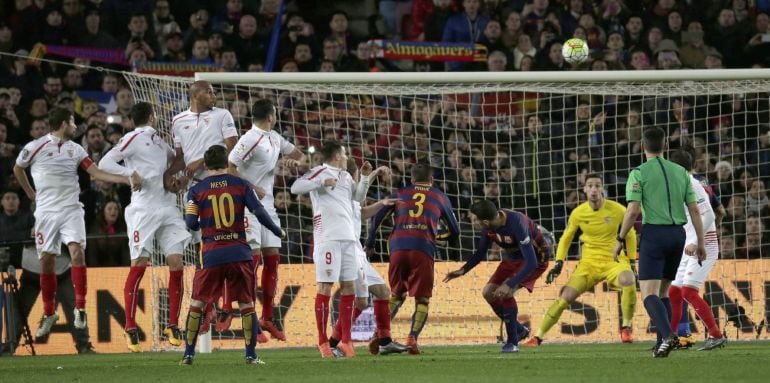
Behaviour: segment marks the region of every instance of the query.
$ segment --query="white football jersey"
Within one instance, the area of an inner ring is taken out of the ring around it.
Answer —
[[[274,130],[267,132],[254,125],[250,130],[241,137],[229,156],[229,161],[235,165],[240,175],[253,185],[263,188],[267,194],[260,201],[264,206],[272,208],[274,206],[273,193],[276,166],[280,155],[287,155],[293,152],[295,146]]]
[[[352,200],[355,185],[350,174],[343,169],[336,168],[327,164],[323,164],[312,169],[302,177],[294,182],[291,189],[292,193],[297,194],[309,193],[313,208],[314,239],[316,243],[335,240],[343,240],[358,241],[354,231],[353,207]],[[322,186],[325,179],[333,178],[338,181],[334,188]]]
[[[50,133],[25,145],[16,160],[16,165],[23,168],[31,167],[31,173],[36,193],[36,212],[59,211],[64,208],[74,206],[80,206],[79,197],[80,191],[77,170],[79,165],[85,170],[93,163],[83,147],[71,141],[64,142]]]
[[[208,111],[197,114],[189,110],[178,114],[173,118],[171,128],[175,148],[181,148],[184,154],[184,161],[186,165],[203,158],[205,151],[213,145],[225,145],[225,139],[231,137],[237,137],[238,133],[232,116],[228,110],[215,107]],[[203,174],[203,168],[194,177],[200,179]]]
[[[700,181],[691,175],[691,182],[692,188],[697,196],[697,203],[703,224],[705,237],[706,247],[712,247],[716,246],[716,236],[715,215],[711,206],[708,194],[705,190]],[[697,243],[697,236],[690,216],[689,209],[685,208],[688,221],[685,226],[686,234],[686,243]]]
[[[131,204],[139,207],[176,206],[176,195],[166,191],[163,186],[163,175],[174,156],[174,152],[153,127],[144,126],[135,129],[122,137],[118,144],[109,151],[100,162],[100,168],[111,173],[129,176],[135,171],[142,177],[142,190],[137,192],[132,192],[131,199]],[[119,161],[124,161],[124,166],[117,165]]]

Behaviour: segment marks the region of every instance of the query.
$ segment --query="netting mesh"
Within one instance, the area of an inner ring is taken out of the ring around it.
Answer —
[[[315,328],[312,315],[312,268],[309,250],[312,239],[312,211],[308,197],[291,195],[288,189],[295,178],[322,160],[318,151],[325,139],[337,139],[347,144],[354,159],[391,167],[392,177],[377,179],[368,196],[375,201],[406,182],[411,162],[427,157],[436,168],[435,183],[449,195],[462,226],[461,248],[442,248],[434,257],[440,261],[465,261],[473,251],[477,236],[467,218],[468,209],[474,199],[485,198],[524,212],[559,237],[572,210],[585,199],[581,189],[587,173],[597,172],[604,176],[608,197],[622,203],[628,171],[644,161],[640,143],[642,127],[657,125],[668,131],[670,148],[693,144],[697,153],[696,171],[707,176],[728,212],[719,229],[723,262],[719,263],[703,290],[723,328],[734,323],[736,337],[763,334],[770,311],[763,300],[770,297],[770,264],[767,243],[769,207],[764,189],[770,174],[770,80],[733,81],[536,83],[400,84],[367,83],[307,84],[216,84],[220,107],[229,109],[242,133],[250,128],[249,107],[256,99],[271,98],[278,107],[277,130],[306,153],[308,162],[298,171],[278,166],[274,193],[276,207],[289,236],[281,250],[277,319],[287,330],[290,345],[312,345]],[[438,283],[429,323],[421,339],[437,343],[494,342],[500,328],[479,294],[495,265],[493,261],[452,286]],[[561,330],[548,337],[565,341],[615,341],[619,320],[618,294],[601,285],[579,299],[562,318]],[[172,116],[188,107],[187,88],[193,79],[126,74],[136,100],[155,104],[161,131],[168,136]],[[539,285],[533,294],[517,295],[523,321],[536,326],[551,301],[558,296],[558,287]],[[164,269],[153,270],[155,318],[164,318],[161,292],[167,277]],[[374,262],[388,262],[385,241],[389,228],[383,228]],[[638,304],[635,328],[642,338],[650,323]],[[576,263],[569,263],[554,285],[563,286]],[[398,328],[407,324],[409,310],[402,310],[393,325]],[[437,264],[437,276],[458,266],[448,262]],[[570,250],[570,259],[579,259],[580,245],[576,239]],[[158,319],[154,331],[157,347],[163,323]],[[488,260],[499,260],[499,248],[489,253]]]

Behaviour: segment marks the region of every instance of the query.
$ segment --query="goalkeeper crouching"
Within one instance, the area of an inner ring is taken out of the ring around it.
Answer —
[[[607,281],[611,288],[622,290],[621,304],[622,314],[621,340],[625,343],[633,343],[633,338],[631,325],[636,303],[636,292],[635,279],[632,263],[636,253],[637,243],[636,234],[633,227],[625,239],[626,253],[622,253],[616,261],[613,257],[613,247],[626,210],[624,206],[614,201],[604,198],[604,187],[602,178],[597,174],[590,174],[586,177],[584,189],[588,201],[581,204],[570,214],[567,227],[560,239],[557,247],[556,264],[547,276],[546,283],[551,283],[561,272],[571,243],[578,229],[582,232],[580,239],[582,243],[581,260],[562,291],[560,297],[548,309],[535,336],[525,343],[524,347],[535,347],[541,344],[545,334],[559,319],[563,311],[583,293],[602,281]]]

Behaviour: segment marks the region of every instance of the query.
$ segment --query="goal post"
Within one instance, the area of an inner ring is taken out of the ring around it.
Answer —
[[[426,158],[436,167],[435,183],[447,193],[463,226],[460,248],[442,248],[436,255],[436,285],[429,321],[420,339],[433,344],[487,343],[496,341],[500,325],[481,297],[481,290],[496,265],[500,249],[490,251],[488,261],[468,275],[449,284],[440,283],[441,276],[472,255],[477,237],[467,218],[469,204],[480,198],[493,199],[500,206],[523,211],[560,238],[570,212],[583,200],[582,184],[589,171],[603,175],[607,197],[625,204],[625,183],[629,170],[644,161],[639,145],[642,128],[655,125],[667,130],[669,146],[693,145],[697,153],[696,170],[708,176],[728,213],[719,229],[723,253],[702,292],[731,338],[766,338],[770,311],[764,304],[770,279],[770,209],[754,181],[768,185],[770,171],[770,69],[573,72],[305,73],[196,73],[195,79],[125,73],[136,100],[152,102],[158,112],[160,131],[168,137],[171,117],[188,107],[187,89],[194,80],[210,81],[217,93],[217,106],[230,109],[242,134],[251,127],[249,108],[256,99],[271,98],[278,108],[277,131],[305,151],[308,162],[298,171],[280,166],[276,172],[276,206],[289,238],[282,248],[276,313],[290,340],[283,344],[273,340],[265,346],[313,346],[315,329],[312,312],[313,272],[309,250],[312,239],[312,214],[308,198],[291,195],[288,188],[296,177],[320,161],[319,149],[325,139],[344,141],[354,159],[392,167],[393,176],[376,181],[368,196],[373,200],[387,196],[392,189],[408,181],[410,162]],[[619,294],[601,284],[574,303],[548,335],[549,340],[569,342],[616,342],[620,318]],[[578,262],[581,247],[576,239],[571,246],[564,273],[550,286],[539,280],[533,293],[518,292],[520,319],[535,328]],[[158,306],[156,340],[161,349],[164,270],[153,270],[153,300]],[[641,304],[637,304],[634,328],[638,339],[650,339],[649,322]],[[412,307],[410,302],[394,320],[394,336],[405,335]],[[378,236],[376,262],[387,261],[385,227]],[[359,329],[363,338],[368,331],[365,314]],[[214,347],[230,347],[231,343],[218,344],[215,332]],[[703,327],[695,321],[694,327],[703,335]],[[377,263],[380,271],[388,269],[386,263]],[[223,335],[236,339],[237,333]]]

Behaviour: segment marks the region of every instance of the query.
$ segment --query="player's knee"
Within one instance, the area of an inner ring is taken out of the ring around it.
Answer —
[[[633,285],[635,283],[635,279],[633,273],[630,271],[624,271],[619,274],[618,279],[618,283],[621,287],[625,287]]]
[[[55,263],[56,255],[45,253],[43,253],[40,259],[40,264],[42,272],[48,274],[55,272]]]
[[[317,293],[322,295],[331,296],[331,294],[333,283],[319,282],[317,285]]]
[[[389,298],[390,292],[388,288],[383,284],[379,284],[381,285],[377,285],[369,286],[369,292],[373,295],[375,299],[379,299],[383,300]]]
[[[489,284],[484,287],[482,291],[482,295],[486,301],[490,303],[494,301],[495,300],[494,296],[494,292],[497,286]]]
[[[170,271],[175,271],[182,270],[184,266],[182,258],[182,256],[178,254],[173,254],[175,255],[170,255],[166,258],[166,262],[168,266]]]
[[[580,294],[581,293],[577,290],[573,288],[566,286],[562,289],[560,296],[563,299],[567,302],[570,303],[574,302]]]
[[[67,245],[69,250],[71,261],[73,266],[85,266],[85,257],[82,246],[78,243],[71,243]]]
[[[428,297],[415,297],[415,302],[419,304],[423,304],[428,305],[430,300],[430,298]]]
[[[357,297],[355,301],[355,305],[357,309],[361,311],[365,310],[368,306],[368,298],[358,297]]]

